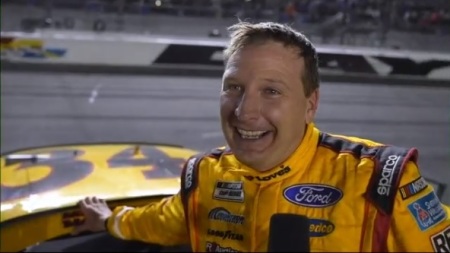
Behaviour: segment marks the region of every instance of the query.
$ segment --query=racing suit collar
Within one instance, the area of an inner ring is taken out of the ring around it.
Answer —
[[[284,162],[280,165],[265,172],[260,172],[243,164],[236,160],[237,167],[230,169],[229,172],[233,174],[240,174],[243,178],[244,181],[257,184],[269,184],[281,181],[295,174],[305,173],[316,151],[319,137],[319,131],[312,122],[307,126],[307,130],[301,143],[291,156]]]

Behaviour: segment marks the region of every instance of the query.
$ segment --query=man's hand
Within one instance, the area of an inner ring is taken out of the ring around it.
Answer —
[[[74,228],[73,234],[78,234],[82,232],[90,231],[93,232],[97,232],[106,230],[105,223],[106,219],[110,217],[112,213],[111,209],[108,206],[105,200],[94,197],[86,197],[85,199],[81,200],[78,204],[81,210],[85,217],[84,223]]]

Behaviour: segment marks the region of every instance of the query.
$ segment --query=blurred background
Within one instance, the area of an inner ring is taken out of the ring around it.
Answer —
[[[444,0],[178,0],[1,0],[1,32],[20,32],[32,35],[37,31],[70,32],[77,34],[110,34],[156,36],[170,36],[174,38],[190,38],[195,41],[214,40],[226,40],[228,36],[226,28],[238,20],[259,21],[268,20],[286,23],[303,32],[318,46],[330,48],[343,46],[368,50],[392,49],[400,52],[404,50],[446,56],[450,53],[450,0]],[[141,141],[178,144],[203,151],[224,144],[218,117],[218,96],[221,83],[220,76],[189,75],[185,76],[158,73],[150,75],[118,74],[113,70],[108,73],[55,71],[55,64],[46,66],[46,71],[33,71],[20,67],[13,70],[1,68],[1,151],[5,152],[22,148],[67,143],[119,141]],[[328,132],[372,138],[376,141],[419,149],[419,164],[425,177],[436,186],[444,203],[450,204],[450,194],[447,186],[450,182],[450,143],[449,130],[450,86],[432,86],[430,80],[408,77],[402,85],[380,81],[368,83],[363,80],[348,82],[332,78],[322,82],[321,100],[317,122],[319,128]],[[2,37],[2,43],[8,43],[7,39]]]
[[[177,35],[184,36],[227,36],[226,28],[238,19],[256,21],[272,20],[287,23],[307,34],[312,41],[318,43],[357,45],[435,51],[450,50],[450,7],[449,0],[289,0],[2,0],[2,31],[32,31],[36,29],[55,29],[89,31],[110,31],[127,33]]]

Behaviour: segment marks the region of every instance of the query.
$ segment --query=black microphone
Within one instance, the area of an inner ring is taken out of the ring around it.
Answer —
[[[309,230],[310,224],[309,219],[305,216],[292,214],[282,213],[272,215],[270,220],[268,248],[268,252],[310,252]]]

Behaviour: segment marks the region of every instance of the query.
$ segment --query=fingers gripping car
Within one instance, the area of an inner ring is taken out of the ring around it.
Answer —
[[[187,158],[198,152],[183,147],[161,144],[135,143],[106,143],[104,144],[83,144],[30,148],[7,153],[1,155],[1,252],[34,251],[88,251],[92,252],[130,250],[158,251],[164,249],[158,245],[118,240],[106,233],[71,235],[75,226],[83,223],[85,218],[76,203],[85,196],[94,194],[107,200],[111,208],[118,205],[139,206],[158,201],[179,191],[181,169]]]

